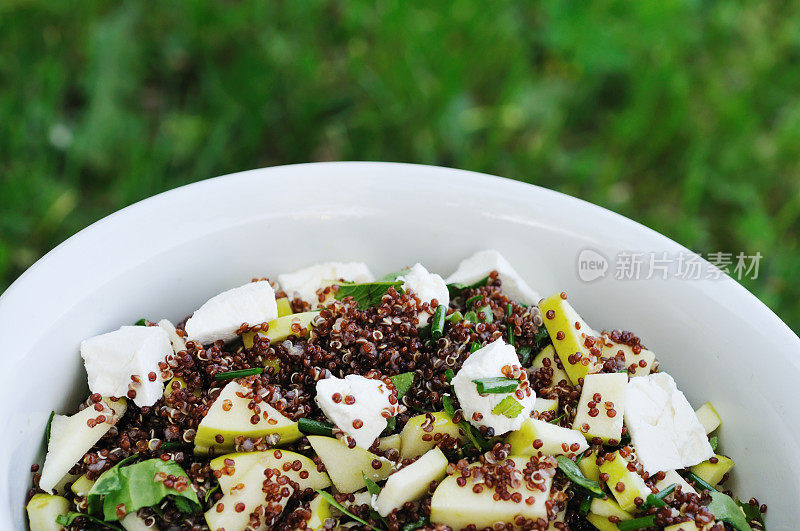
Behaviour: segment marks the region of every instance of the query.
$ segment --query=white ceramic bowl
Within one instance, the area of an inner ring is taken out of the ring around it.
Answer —
[[[696,407],[710,399],[722,417],[721,448],[736,461],[733,487],[744,497],[754,496],[769,504],[770,529],[792,528],[800,518],[800,506],[795,498],[800,489],[800,391],[800,340],[776,315],[733,280],[615,280],[612,268],[603,279],[585,284],[576,275],[577,255],[589,247],[612,259],[621,251],[656,251],[677,255],[686,249],[651,230],[604,209],[558,193],[513,181],[454,169],[388,163],[321,163],[256,170],[204,181],[158,195],[109,216],[69,239],[36,263],[0,297],[0,321],[5,379],[0,389],[0,492],[0,528],[25,528],[24,503],[31,463],[42,460],[44,427],[50,410],[70,414],[86,392],[86,379],[77,348],[82,339],[146,317],[181,320],[212,295],[258,276],[270,276],[321,260],[364,260],[378,275],[421,260],[428,268],[446,275],[468,254],[487,247],[499,249],[542,295],[565,290],[580,313],[594,328],[623,328],[638,333]]]

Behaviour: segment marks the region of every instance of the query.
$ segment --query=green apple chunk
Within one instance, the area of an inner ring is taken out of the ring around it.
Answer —
[[[277,470],[292,481],[296,482],[301,490],[312,489],[324,489],[332,485],[327,473],[318,471],[316,464],[312,459],[297,453],[284,450],[269,450],[261,452],[248,452],[228,454],[213,459],[210,463],[212,470],[220,472],[218,482],[223,493],[227,493],[239,483],[240,479],[254,467]],[[296,471],[298,461],[300,464]]]
[[[590,505],[589,513],[586,519],[600,531],[617,531],[618,527],[611,519],[617,522],[622,521],[630,520],[634,517],[630,513],[623,511],[617,503],[613,499],[609,498],[599,499],[595,497]]]
[[[554,411],[558,411],[558,399],[549,399],[537,397],[535,401],[533,409],[537,414],[545,412]]]
[[[125,531],[152,531],[152,527],[148,526],[144,519],[137,514],[135,511],[126,515],[120,522],[121,525]]]
[[[61,515],[66,515],[70,509],[70,503],[66,498],[54,495],[40,493],[33,496],[26,507],[31,531],[59,531],[65,528],[56,522],[56,518]]]
[[[358,447],[350,448],[345,444],[334,438],[319,436],[308,436],[308,441],[325,466],[331,481],[338,491],[345,493],[351,493],[366,487],[364,476],[374,481],[381,481],[387,478],[392,472],[391,462],[368,451]],[[379,465],[376,469],[374,465]]]
[[[552,377],[545,387],[550,387],[558,384],[562,382],[569,383],[570,380],[552,344],[547,346],[536,356],[531,365],[532,370],[536,372],[545,367],[552,368]]]
[[[634,348],[629,345],[615,342],[606,335],[602,335],[603,344],[601,352],[601,358],[607,358],[622,357],[624,360],[624,366],[628,369],[628,373],[631,377],[636,376],[645,376],[649,374],[656,356],[653,352],[643,348]]]
[[[614,373],[612,374],[591,374],[586,376],[573,425],[573,429],[579,430],[590,441],[598,437],[603,443],[618,444],[620,440],[622,432],[625,403],[625,392],[628,380],[627,373]]]
[[[277,476],[266,477],[265,472],[268,468],[256,465],[252,467],[240,478],[236,488],[224,493],[223,497],[205,513],[206,522],[211,530],[237,530],[249,528],[252,515],[259,523],[253,528],[261,530],[266,530],[277,520],[294,491],[294,487],[290,484],[280,485],[276,482]]]
[[[715,409],[711,403],[707,402],[700,407],[696,412],[698,419],[704,427],[707,435],[716,430],[721,425],[721,420]]]
[[[70,488],[76,496],[84,497],[88,494],[95,482],[96,481],[90,480],[85,474],[76,479],[72,484]]]
[[[531,489],[525,480],[517,487],[511,487],[507,490],[512,496],[518,492],[522,497],[522,503],[516,503],[512,500],[502,501],[495,501],[493,497],[495,491],[484,484],[482,490],[474,492],[474,478],[469,478],[463,487],[458,485],[456,475],[447,476],[439,485],[432,496],[430,521],[434,524],[444,524],[454,529],[462,529],[472,524],[479,529],[492,526],[497,522],[513,522],[517,514],[535,521],[540,518],[548,520],[546,502],[548,501],[552,479],[549,475],[543,474],[544,478],[541,484],[542,491],[536,488]],[[523,471],[531,458],[524,457],[510,457],[518,470]],[[533,498],[532,504],[527,503],[528,498]]]
[[[245,332],[242,336],[242,340],[245,348],[252,348],[256,334],[260,337],[268,338],[271,343],[283,341],[292,335],[301,336],[303,329],[306,337],[312,326],[313,321],[320,311],[312,311],[295,314],[286,315],[269,322],[268,327],[266,331],[252,332]]]
[[[401,448],[401,434],[394,434],[388,436],[382,437],[378,439],[378,447],[382,452],[386,452],[388,450],[393,449],[399,452]]]
[[[577,463],[579,468],[585,477],[594,481],[599,481],[599,476],[600,472],[596,454],[592,451],[583,454],[581,459]]]
[[[690,493],[697,494],[696,490],[679,474],[674,470],[665,472],[665,478],[656,483],[655,486],[659,491],[662,491],[674,484],[681,487],[681,491],[684,493]]]
[[[714,486],[721,482],[723,478],[734,466],[734,461],[726,456],[720,455],[715,456],[690,468],[693,473],[711,485]]]
[[[90,406],[71,416],[55,415],[52,419],[48,444],[48,451],[46,455],[39,486],[46,492],[52,493],[54,489],[68,473],[71,468],[82,459],[85,454],[92,448],[125,413],[127,405],[126,399],[122,398],[115,401],[106,398],[97,403],[102,409],[98,411],[95,406]]]
[[[583,434],[575,430],[566,428],[547,422],[535,419],[529,419],[524,422],[519,430],[513,432],[506,438],[506,442],[511,446],[511,455],[565,455],[572,457],[586,450],[588,445]]]
[[[700,531],[703,529],[707,529],[711,527],[711,525],[708,526],[708,528],[704,527],[702,528],[697,526],[693,520],[688,521],[664,527],[664,531]]]
[[[305,523],[306,527],[305,526],[306,531],[317,531],[325,529],[325,524],[326,520],[333,518],[330,502],[320,494],[318,494],[310,501],[308,509],[310,510],[311,514],[309,518]]]
[[[235,439],[240,436],[254,439],[271,436],[279,437],[278,444],[288,444],[299,440],[302,436],[297,424],[264,402],[259,403],[261,414],[257,416],[257,421],[254,425],[251,418],[256,417],[248,406],[250,399],[238,395],[245,395],[251,391],[239,383],[246,379],[232,380],[224,387],[199,425],[197,430],[194,453],[198,455],[227,453],[235,451]]]
[[[556,352],[572,385],[578,384],[580,379],[585,377],[588,373],[590,368],[596,361],[601,354],[602,341],[597,332],[590,328],[567,301],[565,294],[559,293],[542,300],[539,304],[544,323]]]
[[[414,458],[422,455],[435,446],[444,436],[463,441],[465,436],[457,424],[456,425],[445,411],[426,413],[412,417],[406,424],[401,432],[401,455],[403,459]]]
[[[430,450],[416,461],[389,476],[376,501],[376,509],[381,516],[385,517],[393,510],[401,507],[404,503],[422,498],[426,494],[431,483],[442,479],[446,474],[448,460],[438,447]]]
[[[645,501],[647,496],[652,493],[651,489],[647,486],[641,476],[636,472],[628,469],[628,462],[618,451],[613,454],[613,459],[604,461],[600,468],[600,472],[609,475],[606,482],[617,501],[622,511],[628,512],[632,512],[636,510],[636,506],[634,500],[638,497]]]

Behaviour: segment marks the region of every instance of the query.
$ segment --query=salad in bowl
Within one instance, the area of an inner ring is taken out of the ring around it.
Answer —
[[[765,505],[725,488],[735,461],[721,452],[715,431],[722,422],[710,402],[694,408],[640,337],[623,329],[597,330],[584,321],[563,292],[540,296],[499,252],[487,249],[467,258],[446,279],[418,263],[377,278],[363,262],[327,262],[253,281],[214,296],[178,325],[153,315],[80,343],[90,393],[71,415],[53,414],[46,430],[47,451],[43,464],[34,464],[27,509],[31,529],[175,529],[378,530],[581,529],[747,530],[764,528]]]

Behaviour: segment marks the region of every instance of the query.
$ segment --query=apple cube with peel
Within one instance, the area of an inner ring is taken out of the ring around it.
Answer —
[[[219,471],[220,475],[217,479],[222,493],[230,491],[251,468],[258,467],[265,469],[277,469],[290,480],[296,482],[301,490],[310,488],[315,490],[328,488],[331,484],[327,473],[318,471],[316,464],[312,459],[297,453],[284,450],[271,449],[266,451],[244,452],[223,455],[214,459],[209,463],[213,471]],[[296,470],[292,467],[283,468],[286,463],[293,465],[298,462],[300,463],[300,468]]]
[[[543,378],[544,371],[542,369],[548,369],[548,381],[544,387],[550,387],[558,384],[563,381],[569,384],[570,380],[552,344],[546,346],[534,359],[531,365],[531,374],[536,373],[538,378]]]
[[[577,385],[581,379],[585,377],[601,355],[603,343],[599,333],[588,326],[566,299],[566,294],[562,292],[551,296],[540,301],[539,306],[545,326],[551,339],[553,345],[563,365],[572,385]]]
[[[583,434],[573,429],[566,428],[547,422],[535,419],[527,419],[519,430],[512,432],[507,438],[505,442],[511,446],[511,455],[564,455],[572,457],[586,450],[589,446]]]
[[[448,463],[447,459],[439,448],[433,448],[416,461],[389,476],[388,480],[380,492],[375,503],[375,508],[380,515],[385,517],[393,510],[403,506],[407,502],[422,498],[427,492],[431,482],[438,481],[445,476]]]
[[[596,438],[600,439],[603,443],[618,444],[621,439],[626,399],[626,389],[629,377],[624,373],[603,374],[588,374],[584,379],[582,391],[573,425],[573,429],[580,431],[590,442]]]
[[[713,405],[708,401],[695,411],[698,419],[705,429],[706,434],[709,434],[716,430],[721,424],[721,420]]]
[[[635,471],[630,470],[628,467],[629,462],[618,451],[610,455],[611,460],[606,460],[600,467],[600,472],[608,475],[606,482],[617,501],[621,509],[626,512],[632,512],[636,510],[635,498],[640,498],[645,501],[648,495],[653,492],[646,484],[641,476]]]
[[[624,361],[624,365],[627,369],[630,376],[647,376],[650,372],[656,355],[651,351],[637,345],[633,346],[623,343],[619,343],[612,340],[609,336],[604,334],[602,340],[601,358],[608,359],[616,357],[620,358]]]
[[[313,449],[325,466],[331,481],[338,491],[345,493],[351,493],[366,487],[364,476],[376,482],[386,479],[392,472],[391,462],[364,449],[358,447],[350,448],[345,444],[335,438],[320,436],[308,436],[308,440]]]

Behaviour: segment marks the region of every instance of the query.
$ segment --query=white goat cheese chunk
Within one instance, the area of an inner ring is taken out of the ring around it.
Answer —
[[[541,297],[516,271],[507,259],[501,255],[497,250],[482,250],[461,261],[456,271],[446,279],[447,284],[457,283],[470,284],[477,282],[496,269],[501,282],[503,291],[511,298],[519,302],[531,305],[538,304]]]
[[[319,302],[316,291],[330,285],[339,280],[362,283],[374,281],[374,277],[366,264],[362,262],[326,262],[317,264],[288,273],[278,275],[278,281],[282,290],[286,292],[287,296],[291,299],[297,297],[317,308]]]
[[[433,299],[437,300],[438,304],[443,305],[446,309],[449,304],[449,293],[446,283],[440,275],[428,272],[425,267],[418,263],[402,275],[397,277],[397,281],[402,281],[404,290],[412,292],[421,302],[430,304]],[[417,327],[421,328],[427,325],[434,310],[430,309],[424,310],[421,309],[418,314],[418,323]]]
[[[274,291],[269,282],[262,280],[225,291],[211,298],[204,304],[187,320],[185,328],[188,340],[196,341],[205,345],[217,340],[230,341],[237,337],[236,331],[245,323],[252,326],[258,325],[276,319],[278,315],[277,304]]]
[[[502,394],[479,394],[474,380],[503,376],[502,368],[507,365],[512,367],[521,365],[514,347],[499,339],[469,355],[452,381],[455,393],[467,420],[475,426],[485,426],[493,428],[495,436],[520,429],[524,421],[529,418],[537,397],[529,386],[530,394],[526,392],[521,400],[514,393]],[[496,406],[506,397],[511,397],[522,405],[522,410],[517,416],[510,418],[502,414],[492,413]]]
[[[118,330],[86,339],[81,343],[80,350],[86,368],[90,390],[105,397],[126,397],[129,390],[137,392],[133,400],[140,407],[150,407],[163,395],[163,381],[158,364],[173,352],[168,333],[158,326],[123,326]]]
[[[631,378],[626,389],[626,407],[624,413],[624,419],[639,460],[645,471],[652,475],[658,472],[685,468],[699,463],[713,456],[714,454],[703,427],[685,396],[677,387],[672,377],[666,373],[656,373],[650,375]]]
[[[334,377],[318,380],[316,387],[316,400],[322,411],[340,430],[353,439],[358,447],[368,449],[386,427],[388,418],[397,414],[397,405],[396,394],[393,405],[389,398],[393,394],[383,381],[358,375],[348,375],[341,379]]]

